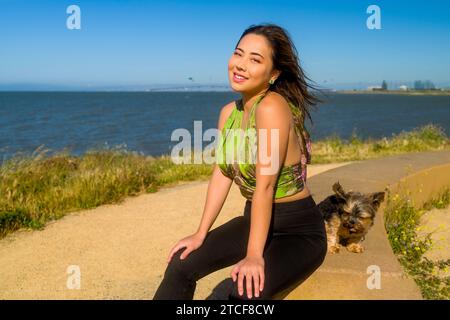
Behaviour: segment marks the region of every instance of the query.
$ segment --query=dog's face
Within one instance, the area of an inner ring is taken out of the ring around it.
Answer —
[[[358,192],[345,192],[338,182],[333,185],[333,191],[334,191],[339,203],[338,212],[341,219],[341,233],[348,233],[349,236],[366,233],[369,228],[373,225],[375,216],[380,204],[384,199],[384,192],[379,192],[368,194],[362,194]]]
[[[328,252],[333,253],[339,252],[340,244],[345,245],[350,252],[361,253],[364,249],[361,243],[369,229],[374,223],[375,215],[381,203],[384,199],[384,192],[378,192],[367,194],[363,194],[359,192],[345,192],[337,181],[332,188],[335,194],[329,196],[318,204],[319,209],[324,219],[327,233]]]
[[[362,196],[352,194],[349,198],[342,206],[339,210],[340,210],[339,214],[341,218],[342,227],[348,230],[348,234],[362,233],[366,230],[373,225],[374,218],[375,216],[375,212],[369,202]]]

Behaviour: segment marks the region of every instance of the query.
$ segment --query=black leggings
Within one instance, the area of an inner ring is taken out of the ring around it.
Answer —
[[[289,202],[273,203],[271,223],[263,255],[265,264],[265,285],[258,298],[253,295],[251,300],[269,300],[279,293],[288,291],[296,287],[309,277],[323,262],[327,249],[327,242],[324,221],[314,200],[311,195],[305,198]],[[180,256],[185,248],[181,249],[174,254],[166,269],[163,279],[153,298],[155,300],[192,300],[196,286],[198,280],[213,272],[235,264],[245,258],[250,229],[251,201],[247,200],[245,206],[244,215],[233,218],[226,223],[208,232],[202,246],[190,253],[184,260],[180,260]],[[240,296],[237,289],[237,283],[230,277],[219,283],[207,299],[214,300],[223,299],[238,300],[248,300],[244,278],[244,294]]]

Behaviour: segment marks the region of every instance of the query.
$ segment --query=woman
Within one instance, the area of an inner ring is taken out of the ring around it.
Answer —
[[[241,93],[242,98],[223,107],[217,124],[220,132],[218,159],[223,159],[223,152],[233,151],[232,162],[217,161],[209,184],[203,217],[196,233],[179,241],[170,252],[164,277],[153,299],[193,299],[196,281],[215,271],[234,264],[230,278],[224,280],[207,299],[271,299],[299,285],[321,265],[326,255],[327,245],[324,221],[306,185],[306,166],[310,161],[310,141],[308,132],[304,129],[304,120],[310,106],[316,105],[319,100],[308,92],[307,79],[299,65],[295,47],[284,29],[271,23],[249,27],[241,36],[228,65],[228,73],[233,90]],[[239,216],[209,232],[223,205],[233,181],[238,185],[243,196],[247,199],[243,216]],[[235,141],[229,133],[233,130],[244,130],[246,134],[252,129],[258,133],[258,140],[248,135],[238,142],[239,149],[235,149]],[[242,149],[246,152],[255,146],[257,151],[256,161],[236,161],[234,154],[242,156]],[[267,133],[265,138],[261,138],[262,131]]]

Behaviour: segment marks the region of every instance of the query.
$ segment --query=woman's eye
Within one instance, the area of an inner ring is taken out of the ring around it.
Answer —
[[[240,56],[242,55],[238,52],[234,52],[232,53],[236,56]],[[254,61],[258,63],[259,63],[261,62],[257,59],[253,58],[249,60],[251,60]]]

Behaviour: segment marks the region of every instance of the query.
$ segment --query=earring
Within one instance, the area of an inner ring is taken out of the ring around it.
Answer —
[[[274,82],[274,80],[272,79],[270,79],[269,84],[271,84],[271,86]]]

